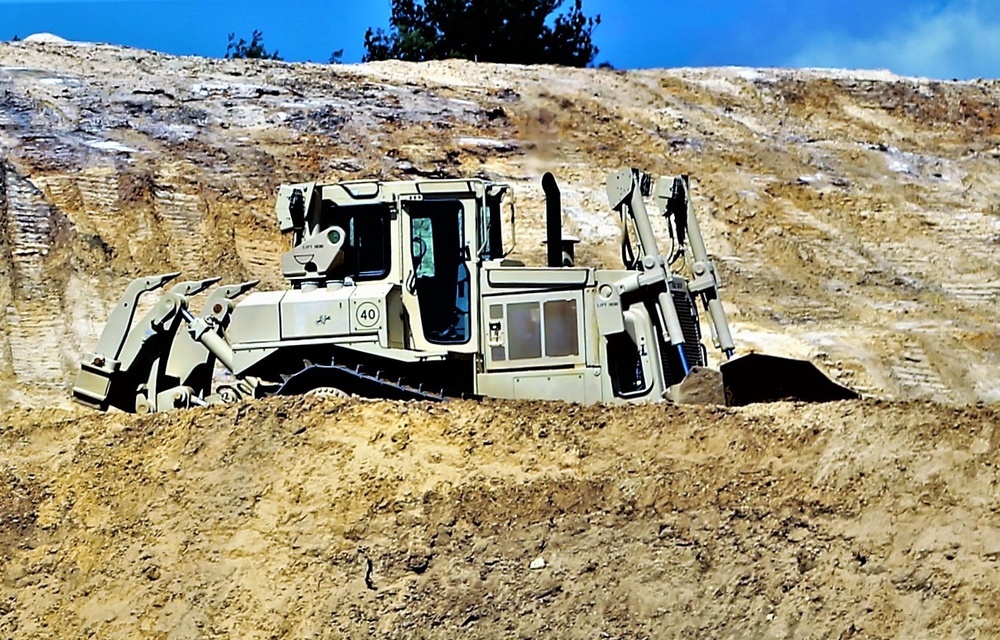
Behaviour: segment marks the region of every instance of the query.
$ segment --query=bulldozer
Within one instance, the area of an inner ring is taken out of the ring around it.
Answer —
[[[542,178],[546,212],[546,265],[533,267],[510,257],[517,241],[511,185],[481,179],[371,180],[281,185],[274,208],[281,232],[291,235],[291,248],[280,257],[287,289],[249,293],[257,281],[218,286],[209,294],[197,316],[190,299],[219,283],[219,277],[175,283],[136,321],[141,295],[167,286],[179,273],[139,278],[130,283],[111,315],[94,352],[84,355],[73,392],[74,399],[95,409],[147,413],[274,395],[323,394],[406,400],[440,400],[456,397],[539,399],[587,403],[691,402],[736,405],[781,400],[826,401],[856,398],[858,394],[831,381],[810,362],[760,354],[738,356],[719,292],[720,276],[707,250],[693,207],[688,176],[654,176],[630,167],[607,175],[606,193],[622,227],[622,269],[603,269],[575,265],[575,238],[563,235],[560,189],[551,173]],[[668,254],[660,253],[646,201],[665,219],[671,245]],[[724,363],[709,369],[705,332]]]

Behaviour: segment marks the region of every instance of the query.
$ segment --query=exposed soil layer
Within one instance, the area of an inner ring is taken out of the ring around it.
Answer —
[[[119,414],[76,417],[53,409],[0,414],[0,444],[5,452],[0,510],[0,633],[22,638],[402,637],[979,637],[991,634],[1000,618],[1000,528],[997,517],[1000,414],[997,407],[954,408],[920,402],[848,402],[825,405],[779,404],[738,409],[651,406],[609,409],[549,403],[457,401],[439,405],[320,399],[274,400],[148,417]]]

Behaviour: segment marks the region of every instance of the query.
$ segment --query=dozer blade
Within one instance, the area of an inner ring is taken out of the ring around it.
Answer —
[[[728,361],[720,366],[727,406],[740,406],[756,403],[796,400],[810,402],[827,402],[860,398],[860,394],[832,381],[813,364],[807,361],[760,354],[750,354]]]

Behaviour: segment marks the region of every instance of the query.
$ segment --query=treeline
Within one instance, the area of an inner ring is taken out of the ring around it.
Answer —
[[[593,32],[601,22],[600,15],[588,16],[583,13],[582,0],[575,0],[565,9],[566,0],[393,0],[388,30],[370,27],[364,35],[364,62],[393,59],[412,61],[457,58],[488,62],[526,64],[553,64],[580,67],[591,65],[599,51],[592,41]],[[266,49],[262,32],[254,29],[249,41],[229,33],[225,59],[237,58],[282,60],[279,52]],[[343,48],[331,53],[329,62],[341,62]]]

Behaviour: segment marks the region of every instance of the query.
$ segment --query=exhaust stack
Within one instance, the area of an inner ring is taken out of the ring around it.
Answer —
[[[551,172],[547,172],[543,175],[541,184],[546,197],[547,263],[549,267],[563,267],[562,234],[562,227],[561,194],[555,178]]]

